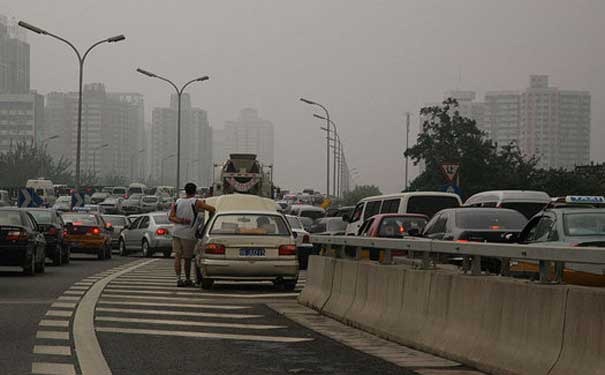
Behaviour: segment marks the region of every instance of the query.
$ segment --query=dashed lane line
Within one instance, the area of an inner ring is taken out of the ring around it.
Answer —
[[[129,323],[147,324],[164,325],[181,326],[192,327],[208,327],[225,328],[242,329],[261,330],[280,329],[287,328],[287,326],[272,325],[252,324],[225,323],[207,322],[186,321],[178,320],[147,319],[141,318],[126,318],[120,317],[98,316],[95,321]]]

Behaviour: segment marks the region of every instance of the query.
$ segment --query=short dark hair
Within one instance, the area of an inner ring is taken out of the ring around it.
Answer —
[[[187,195],[195,195],[197,190],[197,186],[193,183],[187,183],[184,188]]]

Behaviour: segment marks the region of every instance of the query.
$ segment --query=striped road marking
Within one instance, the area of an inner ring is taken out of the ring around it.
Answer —
[[[210,317],[214,318],[237,319],[246,319],[259,318],[263,316],[261,315],[235,314],[210,313],[192,312],[185,312],[166,310],[153,310],[133,309],[111,308],[104,308],[100,307],[95,310],[98,312],[125,313],[130,314],[155,315],[185,316],[198,317]]]
[[[67,356],[71,356],[71,348],[68,346],[61,346],[41,345],[35,345],[34,348],[33,353],[35,354],[58,355]]]
[[[188,292],[177,292],[159,291],[139,290],[131,289],[127,290],[113,289],[106,288],[104,292],[113,293],[127,293],[150,294],[162,294],[182,296],[191,296],[214,297],[237,298],[269,298],[292,297],[297,297],[299,293],[275,293],[253,294],[232,294],[210,293]]]
[[[69,340],[69,332],[59,331],[38,331],[36,334],[36,338],[39,339],[43,339],[62,340]]]
[[[295,343],[311,341],[314,339],[310,338],[284,337],[276,336],[245,335],[231,334],[208,333],[202,332],[188,332],[161,330],[137,329],[106,327],[96,327],[97,332],[111,333],[130,334],[179,337],[198,338],[231,340],[250,341],[272,342],[287,343]]]
[[[32,374],[60,375],[76,375],[75,366],[71,364],[50,363],[42,362],[34,362],[32,365]]]
[[[128,301],[114,301],[102,299],[96,305],[121,305],[144,306],[151,306],[170,307],[193,308],[209,309],[230,310],[234,310],[249,309],[253,306],[222,305],[200,304],[187,304],[165,303],[150,302]]]
[[[192,327],[208,327],[227,328],[246,329],[259,330],[278,329],[287,328],[286,326],[272,325],[250,324],[222,323],[186,321],[178,320],[145,319],[139,318],[128,318],[116,317],[98,316],[95,321],[130,323],[165,325],[170,325]]]
[[[41,320],[39,324],[40,326],[47,327],[69,327],[69,320]]]

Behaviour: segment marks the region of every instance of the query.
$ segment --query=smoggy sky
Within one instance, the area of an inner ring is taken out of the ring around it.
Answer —
[[[150,123],[152,107],[167,106],[171,90],[162,82],[134,73],[139,66],[180,82],[202,75],[210,75],[210,81],[190,87],[193,105],[208,110],[211,126],[221,128],[226,120],[235,119],[242,107],[257,107],[261,116],[275,123],[276,181],[285,188],[298,189],[309,187],[325,190],[325,140],[320,121],[313,118],[314,109],[298,101],[301,95],[327,105],[344,142],[350,167],[359,169],[358,184],[378,184],[385,193],[401,190],[403,182],[404,111],[412,112],[412,135],[417,132],[420,105],[440,100],[447,89],[477,90],[480,99],[487,90],[527,88],[529,74],[549,74],[551,85],[566,89],[590,90],[592,94],[592,132],[591,159],[605,161],[605,42],[605,1],[601,0],[395,0],[389,1],[367,0],[267,0],[213,1],[191,0],[154,1],[144,0],[2,0],[0,13],[23,20],[69,39],[82,49],[103,38],[124,33],[127,41],[97,47],[86,62],[85,82],[104,82],[108,91],[136,91],[145,95],[146,121]],[[76,61],[72,51],[55,39],[28,33],[31,50],[31,87],[42,93],[77,89]]]

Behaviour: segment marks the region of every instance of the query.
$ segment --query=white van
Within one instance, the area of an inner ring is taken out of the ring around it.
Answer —
[[[143,194],[144,196],[146,188],[148,187],[144,184],[140,183],[131,183],[128,187],[127,196],[130,197],[131,195],[138,194]]]
[[[488,191],[475,194],[466,200],[463,207],[486,207],[507,208],[515,210],[521,213],[529,219],[544,208],[548,204],[551,202],[551,198],[546,192],[540,191],[506,190],[500,191]]]
[[[346,235],[357,235],[359,229],[365,220],[377,214],[396,213],[410,213],[426,215],[429,219],[436,213],[442,209],[460,207],[462,202],[459,196],[453,193],[437,192],[408,192],[404,193],[367,197],[358,202],[352,214],[348,219],[348,223],[346,231]]]
[[[31,179],[27,181],[25,187],[33,189],[37,195],[41,197],[48,206],[52,206],[55,202],[56,198],[54,185],[53,185],[52,181],[43,179]]]

